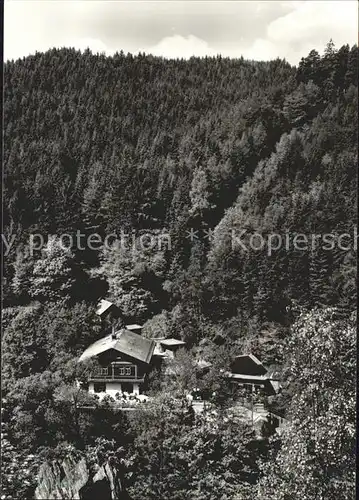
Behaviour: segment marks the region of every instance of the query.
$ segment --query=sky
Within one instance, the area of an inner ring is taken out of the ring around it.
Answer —
[[[220,54],[224,56],[258,60],[268,60],[280,57],[295,65],[314,48],[321,54],[331,37],[337,47],[347,43],[351,45],[358,43],[358,0],[251,1],[167,0],[163,1],[83,0],[4,0],[4,60],[15,59],[54,47],[73,47],[83,50],[88,47],[94,52],[104,52],[109,55],[121,50],[135,54],[140,51],[170,58],[212,55]]]

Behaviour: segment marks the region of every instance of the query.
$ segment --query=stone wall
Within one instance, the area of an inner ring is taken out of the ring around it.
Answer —
[[[35,500],[42,500],[64,499],[85,500],[129,500],[129,497],[122,487],[122,483],[120,475],[116,469],[108,463],[98,466],[96,471],[91,471],[85,457],[77,460],[67,457],[61,461],[56,460],[44,463],[40,468],[38,479],[38,484],[35,493]]]

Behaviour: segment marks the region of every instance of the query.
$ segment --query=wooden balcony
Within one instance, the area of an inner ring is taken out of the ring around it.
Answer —
[[[104,382],[113,380],[120,382],[139,382],[139,383],[144,381],[144,376],[138,375],[138,367],[135,365],[124,363],[113,363],[106,367],[100,367],[90,374],[89,381]]]
[[[143,378],[145,377],[139,378],[140,377],[135,378],[118,376],[106,376],[94,374],[91,374],[88,380],[90,382],[108,382],[113,381],[122,382],[139,383],[143,383],[145,379]]]

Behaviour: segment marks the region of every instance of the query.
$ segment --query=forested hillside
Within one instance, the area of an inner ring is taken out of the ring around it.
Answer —
[[[119,306],[126,320],[143,323],[146,336],[161,334],[183,339],[193,351],[204,355],[217,366],[222,355],[254,352],[268,366],[284,371],[299,348],[304,350],[301,322],[328,321],[328,345],[335,345],[335,331],[343,331],[343,360],[347,362],[346,352],[353,354],[352,328],[356,297],[356,196],[358,115],[358,46],[337,48],[330,41],[321,57],[314,49],[296,68],[281,60],[258,62],[218,57],[167,60],[143,54],[136,56],[120,52],[112,57],[67,49],[55,49],[4,64],[4,236],[14,242],[4,260],[2,361],[5,410],[10,441],[31,451],[69,442],[85,448],[88,438],[104,437],[95,420],[80,422],[71,401],[71,381],[80,375],[75,361],[84,348],[101,336],[101,323],[94,313],[97,300],[105,296]],[[242,468],[257,462],[252,448],[244,444],[249,462],[244,466],[234,460],[229,469],[237,479],[226,479],[226,458],[232,453],[230,429],[224,429],[220,445],[224,457],[218,470],[210,471],[212,497],[194,496],[202,476],[200,463],[191,489],[187,491],[182,478],[173,484],[161,483],[162,499],[181,486],[181,498],[220,498],[216,475],[235,485],[222,498],[247,500],[253,496],[238,486],[247,480]],[[74,238],[78,231],[85,235],[98,234],[100,238],[123,231],[137,239],[144,233],[169,235],[171,244],[163,248],[105,248],[98,251],[76,245],[64,250],[58,238],[66,233]],[[333,243],[344,233],[343,248],[334,243],[329,249],[321,244],[302,249],[280,245],[270,253],[267,246],[249,245],[250,235],[256,233],[268,241],[268,235],[308,235],[331,235]],[[139,420],[136,431],[113,435],[113,418],[101,407],[97,417],[107,422],[106,438],[131,441],[137,432],[134,455],[153,451]],[[264,480],[260,484],[262,499],[300,498],[307,490],[299,488],[282,497],[272,489],[280,479],[269,470],[271,494]],[[33,234],[56,235],[42,251],[30,252],[29,237]],[[275,404],[283,411],[298,411],[291,385]],[[155,485],[147,483],[142,469],[134,499],[140,499],[145,487],[149,498],[159,498]],[[181,451],[192,448],[201,439],[194,433],[216,434],[204,424],[183,440]],[[291,470],[286,461],[292,454],[289,437],[279,456],[286,471]],[[333,491],[316,489],[311,498],[332,498]],[[243,245],[233,245],[233,231],[243,232]],[[329,403],[323,404],[323,414],[330,417]],[[184,418],[179,409],[174,426]],[[320,350],[320,343],[314,331],[315,347]],[[155,482],[164,481],[162,468]],[[290,477],[282,474],[282,480],[290,485]],[[265,446],[257,456],[268,456]],[[178,453],[171,448],[175,465]],[[318,354],[318,366],[326,367]],[[296,384],[295,373],[289,380]]]

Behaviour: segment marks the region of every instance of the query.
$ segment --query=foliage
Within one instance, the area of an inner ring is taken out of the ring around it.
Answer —
[[[350,315],[356,306],[354,228],[357,221],[355,183],[357,164],[358,46],[337,48],[330,42],[322,56],[312,50],[296,69],[283,60],[256,62],[222,57],[171,61],[151,56],[116,53],[113,58],[69,49],[55,49],[4,64],[4,233],[17,241],[4,261],[3,391],[7,399],[4,416],[10,453],[6,459],[7,484],[24,493],[27,480],[13,464],[16,449],[25,454],[40,447],[55,448],[67,442],[84,449],[101,437],[108,454],[124,445],[126,458],[134,467],[134,498],[246,499],[255,497],[259,456],[266,460],[257,495],[271,499],[352,497],[353,395],[354,351]],[[166,383],[157,372],[152,372],[152,393],[161,395],[129,425],[124,413],[87,395],[74,381],[86,382],[92,364],[77,364],[79,353],[104,333],[94,308],[99,297],[107,297],[121,309],[123,320],[144,323],[145,336],[172,336],[184,340],[191,351],[173,360],[175,387],[183,394],[196,387],[213,395],[217,413],[195,418],[185,400],[161,394]],[[252,351],[270,369],[279,367],[288,384],[271,405],[292,418],[288,429],[271,444],[273,456],[267,461],[266,441],[255,442],[251,430],[228,413],[234,396],[223,377],[233,355]],[[275,249],[248,247],[252,234],[267,235],[345,235],[348,250],[322,245],[305,250],[283,245]],[[98,249],[61,244],[60,235],[74,236],[77,232],[115,240],[125,231],[129,239],[121,246]],[[45,247],[32,255],[28,243],[31,232],[44,235]],[[200,372],[194,360],[211,362],[207,372]],[[244,250],[232,232],[243,230]],[[155,246],[140,239],[152,235]]]
[[[263,475],[258,487],[259,498],[268,499],[313,498],[324,499],[346,498],[350,499],[355,497],[355,431],[356,427],[355,396],[355,371],[356,359],[355,318],[353,314],[350,321],[341,319],[336,309],[325,309],[312,311],[299,317],[293,328],[289,350],[291,354],[289,369],[289,381],[296,385],[296,393],[291,402],[289,412],[291,422],[280,437],[280,446],[263,469]]]
[[[51,302],[46,305],[35,302],[29,305],[16,308],[12,314],[12,318],[4,328],[3,337],[3,357],[2,361],[3,379],[3,389],[9,388],[14,381],[41,372],[46,369],[56,370],[60,368],[66,370],[66,364],[73,361],[74,356],[79,355],[87,346],[101,335],[99,320],[94,313],[94,308],[82,302],[76,303],[73,307]]]
[[[1,424],[2,437],[1,444],[1,462],[2,480],[1,484],[2,496],[3,500],[12,500],[15,498],[32,498],[36,487],[37,474],[41,463],[41,457],[30,453],[21,446],[16,447],[8,440],[6,425],[3,421]]]
[[[15,233],[24,244],[30,232],[74,235],[79,229],[85,237],[95,232],[101,237],[126,231],[129,239],[125,249],[60,251],[54,242],[41,259],[27,256],[24,248],[16,254],[13,248],[4,264],[9,284],[5,289],[11,304],[11,292],[19,302],[78,299],[78,290],[98,289],[98,284],[88,282],[78,269],[85,266],[109,285],[109,295],[130,319],[145,321],[164,310],[172,311],[174,329],[193,346],[205,337],[205,325],[209,320],[218,323],[235,316],[245,322],[254,316],[261,322],[287,322],[286,308],[293,298],[306,307],[316,306],[318,297],[323,305],[339,304],[345,314],[354,308],[355,296],[351,286],[345,288],[343,275],[354,271],[345,251],[327,259],[325,273],[317,274],[324,255],[313,254],[314,262],[306,251],[278,249],[272,255],[252,249],[244,255],[231,245],[230,231],[235,227],[262,234],[318,234],[351,232],[356,221],[354,183],[357,159],[357,46],[336,48],[330,41],[323,56],[312,50],[296,69],[280,59],[268,63],[212,58],[172,62],[150,56],[116,53],[112,58],[68,49],[54,50],[5,64],[4,113],[6,117],[4,195],[10,200],[5,209],[5,233]],[[162,232],[169,232],[171,245],[160,250],[132,248],[132,234],[137,242],[144,230],[158,236]],[[187,232],[192,228],[198,231],[200,241],[190,242]],[[316,281],[312,294],[310,280]]]
[[[237,420],[233,415],[215,412],[203,414],[195,418],[186,401],[164,394],[150,403],[142,414],[137,414],[132,421],[136,436],[133,445],[133,460],[136,465],[137,475],[135,485],[129,490],[133,499],[147,498],[178,499],[193,498],[198,500],[222,498],[232,498],[235,491],[249,489],[251,481],[255,481],[257,460],[265,453],[266,445],[255,440],[252,429],[242,422]]]
[[[92,272],[96,275],[105,277],[109,286],[109,296],[119,308],[125,318],[139,320],[147,319],[151,314],[158,311],[158,302],[161,297],[161,284],[164,274],[165,264],[164,253],[161,249],[161,235],[154,235],[150,237],[144,234],[143,238],[139,237],[139,241],[135,239],[129,242],[117,241],[109,248],[104,250],[100,259],[101,263],[100,267]]]

